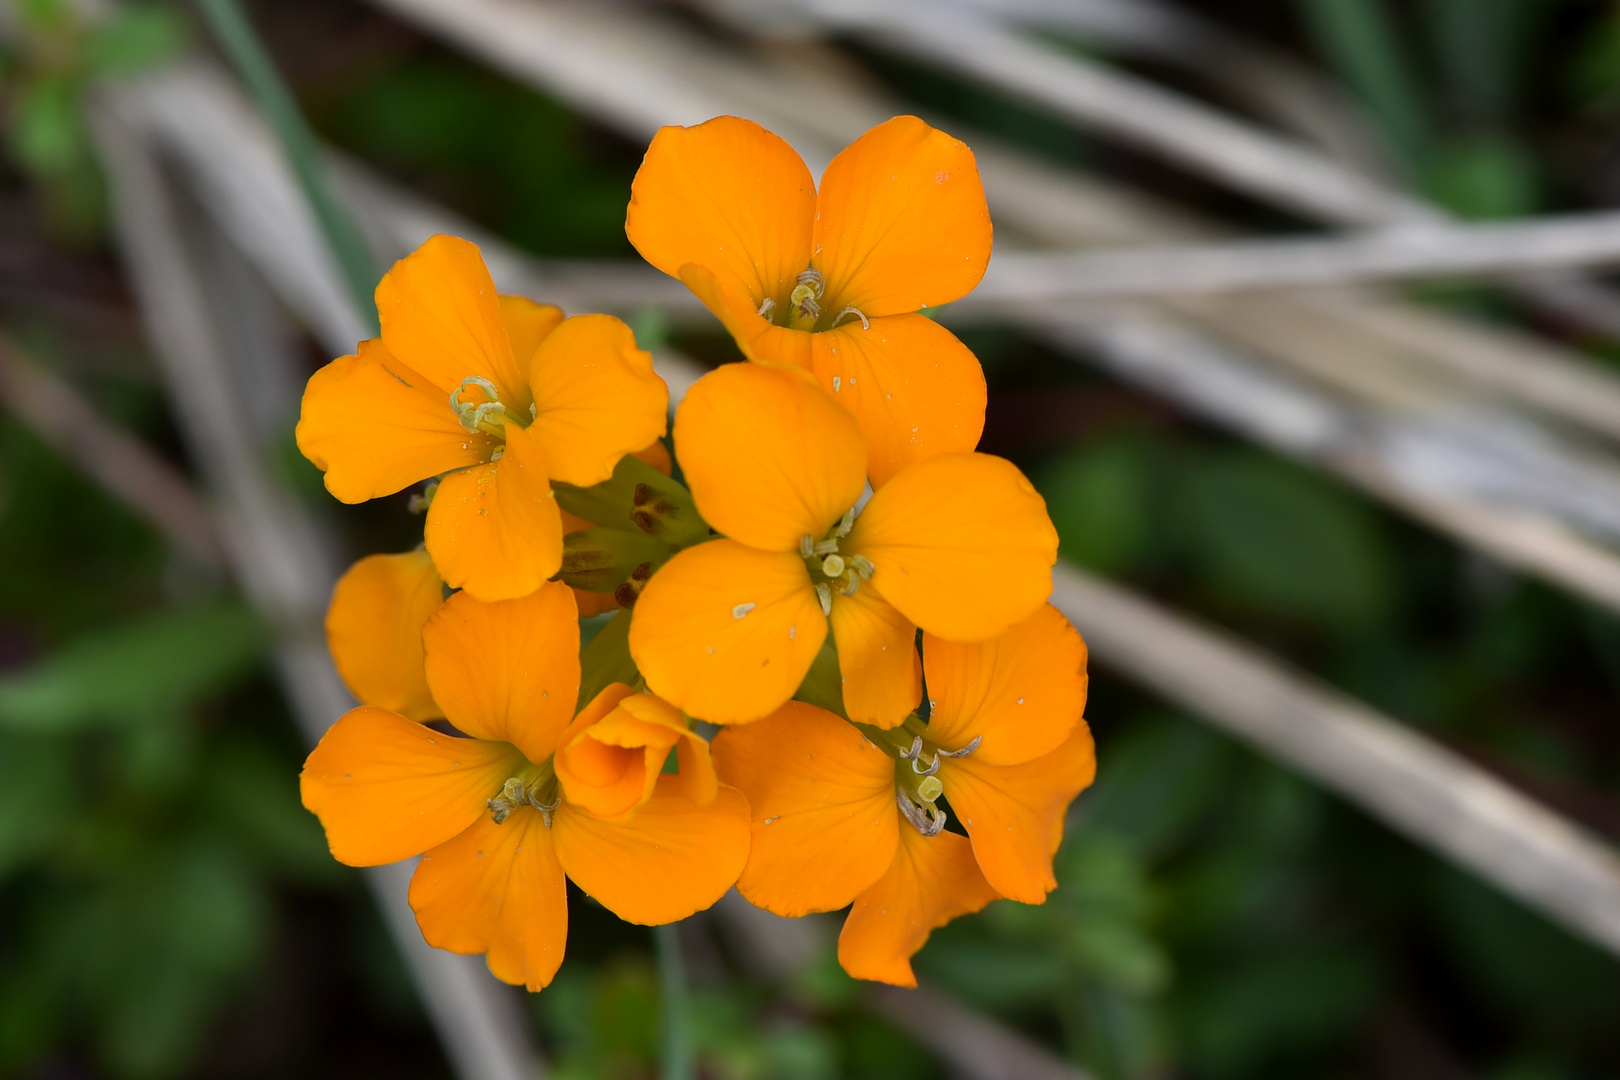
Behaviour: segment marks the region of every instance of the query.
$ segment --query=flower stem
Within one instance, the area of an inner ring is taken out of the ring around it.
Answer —
[[[660,980],[661,1019],[660,1080],[694,1080],[694,1072],[688,1009],[687,979],[676,923],[654,927]]]
[[[376,331],[377,317],[372,294],[379,277],[377,266],[352,220],[333,196],[321,160],[319,144],[270,57],[237,0],[195,0],[219,41],[277,135],[361,317]]]

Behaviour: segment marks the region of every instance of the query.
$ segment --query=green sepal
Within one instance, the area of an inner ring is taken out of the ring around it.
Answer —
[[[631,610],[621,608],[581,651],[581,681],[577,709],[581,709],[612,683],[621,682],[634,686],[639,683],[640,674],[629,653],[628,636],[631,619]]]
[[[699,514],[691,495],[685,486],[637,458],[627,455],[620,460],[611,478],[599,484],[584,488],[557,482],[553,485],[559,507],[596,525],[621,530],[635,530],[657,538],[678,549],[710,539],[710,530]]]
[[[573,588],[599,593],[615,593],[619,586],[632,579],[643,581],[674,554],[675,549],[665,542],[643,532],[604,527],[599,527],[568,534],[565,538],[562,565],[557,577]]]

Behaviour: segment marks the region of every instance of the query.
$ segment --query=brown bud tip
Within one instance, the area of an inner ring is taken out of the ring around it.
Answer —
[[[633,605],[638,596],[638,590],[630,582],[625,582],[617,587],[614,593],[615,599],[621,607],[628,608]]]
[[[652,514],[638,509],[632,515],[632,519],[641,530],[649,534],[655,534],[655,527],[656,519]]]

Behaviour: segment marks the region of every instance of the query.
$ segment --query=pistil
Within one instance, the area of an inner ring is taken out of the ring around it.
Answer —
[[[552,815],[560,805],[560,795],[552,758],[539,765],[530,765],[514,776],[506,780],[499,794],[487,801],[496,825],[503,824],[512,811],[523,805],[531,806],[541,813],[545,827],[549,829],[552,824]]]
[[[796,285],[789,297],[789,328],[804,330],[812,330],[820,315],[819,301],[825,292],[825,279],[818,270],[808,269],[798,275]]]
[[[510,423],[527,426],[526,422],[509,411],[506,406],[499,398],[497,388],[490,380],[477,376],[468,376],[449,394],[449,404],[464,429],[473,434],[483,434],[504,438],[504,427]],[[469,386],[478,389],[488,400],[480,403],[461,401],[461,395],[467,391]],[[534,406],[530,406],[531,421],[534,415]]]

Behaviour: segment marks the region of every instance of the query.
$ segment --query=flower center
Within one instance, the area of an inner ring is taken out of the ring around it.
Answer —
[[[549,829],[552,824],[552,815],[560,805],[561,798],[552,758],[548,759],[544,764],[527,766],[516,775],[506,780],[498,794],[487,802],[497,825],[502,824],[513,810],[525,804],[540,811],[545,826]]]
[[[875,567],[866,557],[858,554],[845,554],[840,551],[840,543],[847,538],[853,527],[856,511],[851,507],[825,538],[818,541],[808,533],[801,538],[800,553],[806,561],[824,615],[830,616],[834,589],[846,596],[854,595],[861,581],[872,578]]]
[[[497,388],[489,379],[477,376],[468,376],[449,394],[449,404],[461,424],[469,433],[490,435],[505,440],[505,425],[512,422],[523,428],[536,417],[536,406],[531,404],[527,421],[511,412],[500,399]],[[471,396],[474,390],[483,396],[484,401],[462,400],[464,394]],[[498,449],[493,458],[498,459],[502,451]]]
[[[925,836],[937,836],[946,825],[947,814],[935,804],[944,791],[944,786],[937,775],[943,758],[965,758],[977,750],[982,741],[981,735],[957,750],[946,750],[924,738],[927,729],[914,714],[898,728],[886,730],[863,724],[856,725],[868,740],[895,759],[895,779],[897,807],[905,818]],[[909,746],[906,741],[907,734],[912,736]]]
[[[813,332],[833,329],[850,318],[858,318],[864,329],[870,329],[870,321],[857,307],[846,306],[829,320],[823,320],[821,304],[826,288],[824,274],[813,268],[808,268],[797,276],[795,286],[788,298],[785,315],[786,327]],[[775,321],[777,303],[774,298],[766,298],[757,312],[761,317]]]

